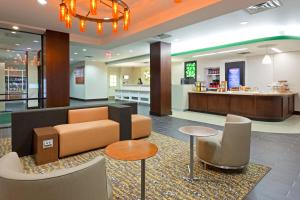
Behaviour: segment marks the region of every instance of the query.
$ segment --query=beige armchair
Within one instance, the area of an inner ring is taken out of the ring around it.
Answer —
[[[206,168],[206,164],[221,168],[228,169],[240,169],[245,167],[249,163],[250,155],[251,126],[251,121],[247,118],[234,115],[227,115],[224,131],[215,136],[209,137],[197,138],[196,145],[196,153],[200,160],[204,163]]]
[[[106,176],[105,158],[101,157],[98,157],[89,162],[73,168],[57,170],[47,174],[25,174],[22,166],[17,154],[13,152],[3,156],[0,160],[0,200],[84,200],[108,200],[112,199],[112,190],[111,185]]]

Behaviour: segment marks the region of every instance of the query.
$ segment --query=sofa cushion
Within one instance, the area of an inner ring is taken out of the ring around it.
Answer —
[[[96,108],[77,109],[67,111],[69,112],[68,113],[68,122],[69,124],[86,122],[93,121],[103,120],[107,120],[108,118],[108,107],[98,107]]]
[[[135,114],[131,116],[132,124],[132,139],[135,139],[149,136],[151,134],[152,128],[152,122],[150,117],[148,117],[141,115]]]
[[[119,123],[111,120],[101,120],[95,121],[80,123],[59,125],[54,127],[59,133],[59,156],[62,157],[82,152],[106,146],[114,142],[119,141]]]

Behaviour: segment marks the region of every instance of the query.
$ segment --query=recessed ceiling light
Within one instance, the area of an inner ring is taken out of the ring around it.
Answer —
[[[17,26],[12,26],[12,29],[17,30],[19,30],[19,27]]]
[[[280,49],[276,48],[271,48],[271,50],[277,53],[282,53],[282,51]]]
[[[111,19],[109,18],[111,17],[105,17],[102,19],[107,20]]]
[[[79,53],[75,52],[74,55],[77,55]]]
[[[130,53],[134,52],[132,51],[134,50],[129,50]]]
[[[5,51],[10,52],[10,50],[8,49]]]
[[[48,4],[47,3],[47,0],[37,0],[39,4],[44,5]]]
[[[243,25],[246,25],[250,22],[246,21],[244,21],[239,24]]]
[[[10,32],[13,34],[16,34],[16,32],[14,31]]]
[[[82,51],[86,52],[88,50],[86,49],[82,49]]]
[[[31,50],[30,46],[29,48],[28,46],[27,50]]]
[[[39,43],[39,41],[37,40],[32,41],[35,43]]]
[[[17,43],[17,44],[14,45],[19,46],[21,45]]]

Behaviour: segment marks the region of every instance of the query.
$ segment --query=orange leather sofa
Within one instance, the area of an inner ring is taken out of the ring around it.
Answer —
[[[106,146],[120,140],[120,124],[108,118],[108,107],[98,107],[96,108],[92,108],[69,110],[68,113],[68,124],[58,125],[53,127],[58,131],[59,137],[59,157],[63,157],[71,155]]]
[[[152,122],[150,117],[148,117],[141,115],[136,114],[132,114],[131,117],[132,126],[131,124],[132,133],[131,135],[132,139],[136,139],[146,137],[150,135],[152,130]]]

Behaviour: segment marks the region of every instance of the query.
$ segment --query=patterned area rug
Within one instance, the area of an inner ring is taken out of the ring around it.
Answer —
[[[146,198],[150,200],[160,200],[164,199],[181,200],[210,199],[216,199],[239,200],[244,199],[247,195],[254,187],[268,172],[270,168],[265,166],[252,163],[245,169],[241,171],[227,171],[211,168],[204,170],[202,164],[196,160],[195,165],[195,174],[201,179],[192,184],[185,181],[182,177],[187,176],[187,166],[189,162],[189,144],[179,140],[159,134],[153,133],[147,140],[157,145],[159,149],[158,154],[154,157],[146,160]],[[130,162],[118,161],[107,158],[107,172],[112,181],[114,199],[124,199],[128,200],[140,198],[140,161]],[[103,149],[99,149],[78,155],[62,159],[56,162],[40,166],[36,166],[32,157],[28,156],[21,159],[27,173],[46,173],[56,169],[67,168],[79,165],[88,161],[97,156],[104,156]],[[10,138],[0,139],[0,157],[11,150],[10,143]]]

